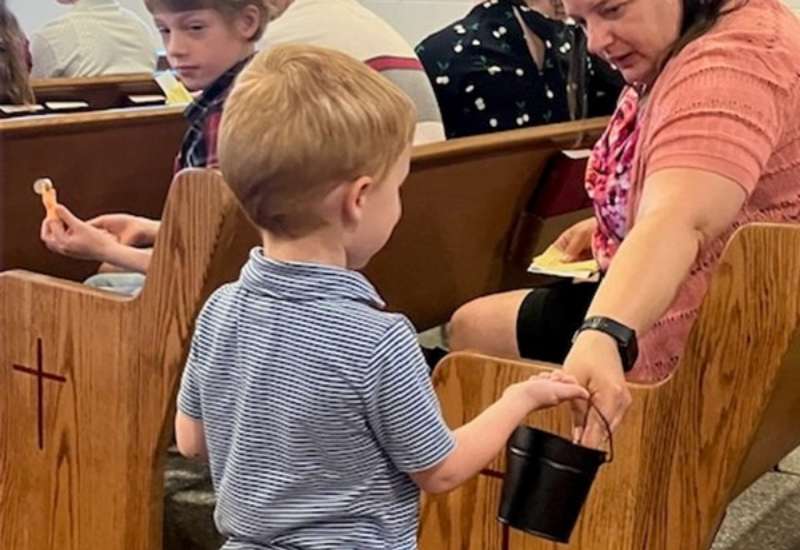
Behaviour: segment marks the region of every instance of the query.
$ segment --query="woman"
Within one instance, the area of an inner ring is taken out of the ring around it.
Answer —
[[[623,82],[602,60],[587,55],[585,37],[575,26],[564,24],[562,0],[494,0],[481,2],[464,18],[431,35],[418,45],[416,51],[424,66],[437,97],[448,138],[453,138],[611,114]]]
[[[0,5],[0,103],[8,103],[18,105],[34,103],[34,95],[29,82],[29,69],[27,55],[27,41],[15,17],[8,9],[3,1]]]
[[[623,368],[630,365],[629,380],[653,381],[665,378],[677,365],[722,249],[735,228],[751,221],[796,222],[800,219],[800,92],[800,21],[778,0],[565,0],[566,11],[586,30],[590,50],[619,68],[628,85],[604,135],[593,150],[585,185],[595,204],[595,216],[562,234],[557,245],[573,258],[593,253],[605,274],[595,294],[578,285],[509,293],[473,301],[455,314],[451,327],[453,348],[477,347],[489,352],[537,359],[562,352],[563,367],[589,389],[599,407],[616,427],[630,403]],[[584,441],[598,446],[604,437],[600,423],[592,418]],[[596,320],[570,340],[585,318]],[[575,409],[576,427],[585,410]],[[637,334],[639,354],[633,353]]]

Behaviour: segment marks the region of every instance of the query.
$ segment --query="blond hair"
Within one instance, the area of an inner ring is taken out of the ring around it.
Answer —
[[[249,6],[255,6],[259,12],[259,26],[256,33],[250,38],[250,42],[257,42],[262,36],[267,24],[271,17],[270,0],[144,0],[147,8],[151,13],[162,10],[172,13],[177,13],[196,10],[209,9],[214,10],[222,14],[227,20],[231,20]]]
[[[319,227],[323,222],[313,207],[338,184],[366,176],[382,181],[412,141],[416,118],[415,109],[410,99],[390,81],[364,64],[340,52],[315,46],[294,44],[280,46],[258,54],[239,76],[224,108],[219,140],[220,167],[226,180],[255,224],[275,234],[299,235]]]
[[[29,72],[25,62],[26,48],[24,36],[15,17],[7,8],[4,2],[0,2],[0,101],[16,104],[29,104],[35,101],[34,94],[29,81]]]

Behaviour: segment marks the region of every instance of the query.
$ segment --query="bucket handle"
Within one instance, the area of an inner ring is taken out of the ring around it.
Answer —
[[[584,419],[581,433],[581,437],[577,443],[582,444],[583,436],[585,433],[588,422],[589,416],[591,413],[591,409],[594,409],[602,421],[608,433],[609,449],[609,457],[604,463],[609,463],[613,462],[614,456],[613,434],[608,420],[590,398]]]

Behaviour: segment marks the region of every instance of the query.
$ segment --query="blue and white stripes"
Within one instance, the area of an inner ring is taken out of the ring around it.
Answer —
[[[406,473],[427,469],[444,459],[454,447],[452,435],[444,424],[412,326],[403,316],[379,311],[383,304],[371,284],[359,273],[329,266],[280,262],[264,258],[260,249],[255,249],[238,282],[225,286],[212,296],[199,318],[179,397],[180,411],[203,421],[217,501],[215,517],[219,530],[230,538],[225,549],[386,549],[416,548],[418,489]]]

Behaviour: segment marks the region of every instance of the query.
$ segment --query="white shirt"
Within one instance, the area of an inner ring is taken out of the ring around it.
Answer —
[[[399,33],[385,21],[355,0],[295,0],[283,14],[269,24],[259,46],[259,50],[287,43],[304,43],[339,50],[363,62],[386,56],[419,60],[413,49]],[[382,74],[399,86],[412,100],[417,108],[418,119],[414,142],[419,144],[445,140],[444,129],[433,89],[420,62],[419,70],[381,70]]]
[[[68,12],[45,25],[32,36],[31,46],[33,61],[32,76],[36,78],[96,76],[100,75],[151,72],[155,70],[157,58],[156,52],[157,44],[154,34],[138,16],[131,11],[121,7],[116,0],[79,0]]]

